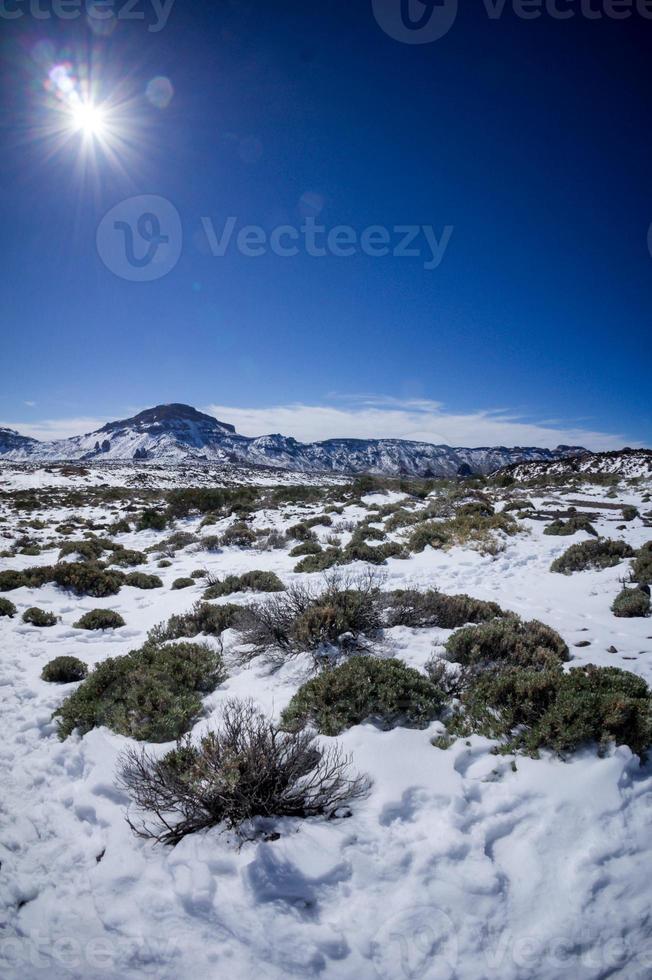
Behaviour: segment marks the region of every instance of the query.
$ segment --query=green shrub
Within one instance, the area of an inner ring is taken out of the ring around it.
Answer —
[[[530,500],[522,498],[516,498],[506,503],[503,509],[503,513],[507,512],[527,510],[534,510],[534,505]]]
[[[160,531],[164,530],[168,522],[167,516],[160,511],[152,508],[147,508],[139,515],[137,526],[137,531],[151,530]]]
[[[317,555],[322,553],[322,549],[319,543],[315,540],[306,540],[293,548],[289,553],[289,557],[301,557],[309,555]]]
[[[220,543],[225,547],[232,546],[246,548],[253,546],[256,542],[256,535],[247,525],[241,522],[237,522],[223,532],[220,539]]]
[[[353,656],[343,664],[327,670],[304,684],[294,696],[282,715],[282,726],[295,730],[309,723],[326,735],[336,735],[345,729],[369,719],[386,730],[401,725],[407,727],[425,727],[441,710],[444,700],[443,694],[428,678],[397,660],[381,660],[368,656]]]
[[[157,567],[160,568],[168,568],[172,566],[172,562],[170,560],[166,559],[162,559],[157,563]]]
[[[113,610],[95,609],[84,614],[77,622],[73,624],[73,628],[88,630],[101,630],[119,628],[125,626],[125,622],[122,616]]]
[[[27,585],[23,572],[15,570],[7,570],[3,571],[0,571],[0,592],[5,592],[12,591]]]
[[[70,563],[61,563],[53,566],[53,580],[57,586],[80,595],[87,595],[99,598],[117,594],[120,590],[124,581],[123,573],[114,570],[108,571],[102,566],[93,562]]]
[[[12,618],[16,613],[16,608],[14,604],[8,600],[0,597],[0,617],[7,617]]]
[[[369,545],[365,542],[359,542],[355,543],[351,542],[344,550],[342,564],[354,561],[364,561],[370,564],[379,565],[386,563],[387,558],[392,557],[399,557],[403,555],[403,550],[401,546],[394,542],[388,542],[384,544],[373,546]]]
[[[174,590],[181,590],[195,585],[194,579],[187,577],[179,577],[173,581],[171,588]]]
[[[61,656],[55,658],[45,665],[41,673],[42,680],[53,683],[70,683],[83,680],[87,676],[88,670],[87,665],[77,658],[73,656]]]
[[[209,573],[207,569],[200,568],[202,569],[195,569],[190,573],[190,577],[196,580],[207,578]]]
[[[162,587],[163,583],[159,576],[136,571],[125,574],[124,579],[124,585],[143,590],[151,590]]]
[[[106,549],[103,542],[95,538],[76,541],[66,541],[62,546],[59,553],[58,560],[60,561],[69,555],[74,554],[84,561],[97,561]]]
[[[642,546],[637,553],[635,560],[632,564],[631,576],[633,581],[641,585],[652,585],[652,541]]]
[[[641,589],[632,589],[624,588],[615,599],[611,607],[615,616],[623,618],[644,617],[649,615],[651,610],[650,596]]]
[[[644,681],[635,675],[614,667],[602,668],[589,665],[564,673],[559,670],[536,671],[512,669],[473,675],[468,690],[463,694],[462,701],[465,714],[457,723],[459,731],[476,731],[487,736],[507,739],[502,748],[509,750],[521,749],[535,755],[543,747],[564,755],[588,744],[597,743],[601,752],[611,742],[628,745],[633,752],[643,755],[652,738],[652,719],[650,693]]]
[[[586,541],[572,545],[559,557],[552,562],[550,571],[568,575],[576,571],[591,570],[599,570],[615,566],[625,559],[634,556],[633,550],[626,542],[608,539],[603,539],[595,541]]]
[[[440,549],[450,543],[450,536],[444,526],[441,522],[423,522],[417,526],[408,539],[408,547],[411,552],[420,553],[428,546],[434,549]]]
[[[148,741],[163,742],[177,738],[188,730],[201,711],[201,695],[211,691],[226,678],[221,655],[204,644],[183,643],[162,646],[148,640],[141,648],[126,655],[101,662],[74,693],[65,700],[54,716],[59,719],[59,737],[64,739],[77,728],[82,735],[96,727],[105,725],[119,734]]]
[[[515,616],[509,616],[503,619],[494,619],[476,626],[468,626],[457,631],[446,641],[445,648],[449,659],[472,669],[489,669],[508,665],[538,669],[554,666],[569,659],[568,647],[559,634],[551,628],[536,620],[525,622]]]
[[[233,488],[186,488],[170,491],[168,495],[168,513],[173,518],[185,517],[193,513],[205,514],[218,513],[224,516],[249,513],[257,509],[259,489],[241,486]]]
[[[383,594],[386,606],[386,625],[393,626],[402,625],[412,627],[438,627],[446,629],[455,629],[470,623],[479,623],[506,615],[496,603],[479,600],[466,595],[446,595],[436,591],[398,590]]]
[[[122,755],[119,766],[118,785],[129,793],[138,812],[143,815],[142,823],[130,826],[139,836],[174,845],[188,834],[219,825],[249,839],[255,831],[261,832],[259,818],[336,816],[337,811],[368,792],[369,780],[349,776],[349,763],[336,746],[324,747],[308,732],[285,733],[260,713],[251,703],[231,700],[223,709],[220,727],[203,735],[197,746],[188,737],[162,758],[133,749]]]
[[[107,530],[109,534],[114,535],[122,533],[128,533],[131,531],[131,527],[128,521],[124,519],[121,519],[116,521],[112,524],[108,526]]]
[[[583,531],[597,537],[598,533],[588,519],[584,516],[573,516],[566,521],[558,519],[554,521],[544,529],[544,534],[549,535],[569,536],[581,531]]]
[[[628,522],[633,520],[639,516],[639,510],[634,506],[628,505],[624,505],[622,509],[622,517],[624,521]]]
[[[231,575],[220,581],[212,581],[204,594],[204,599],[213,599],[239,592],[254,591],[270,593],[284,591],[285,587],[283,583],[274,572],[257,570],[252,570],[239,576]]]
[[[146,554],[141,551],[122,548],[113,552],[110,562],[111,565],[117,565],[121,567],[132,567],[146,563],[148,559]]]
[[[50,627],[56,625],[57,621],[57,617],[53,613],[47,612],[37,607],[31,607],[24,612],[22,618],[22,622],[38,627]]]
[[[329,547],[316,553],[308,555],[298,562],[293,571],[299,573],[313,573],[328,570],[344,562],[344,554],[339,548],[333,547]]]
[[[207,602],[197,602],[189,613],[171,616],[167,623],[156,626],[150,631],[148,638],[158,643],[170,640],[185,638],[192,638],[202,633],[219,637],[224,630],[232,627],[236,619],[242,612],[242,607],[235,604],[227,604],[213,605]]]

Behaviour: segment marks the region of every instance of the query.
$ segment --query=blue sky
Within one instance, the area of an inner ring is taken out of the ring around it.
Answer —
[[[0,369],[0,423],[43,438],[77,433],[158,402],[182,401],[210,409],[248,435],[277,430],[302,438],[398,436],[469,445],[582,443],[593,448],[652,444],[649,373],[652,260],[646,239],[652,218],[649,55],[652,21],[520,19],[509,9],[492,21],[481,4],[460,11],[450,32],[432,44],[403,44],[382,32],[369,3],[175,3],[164,29],[152,32],[150,0],[139,0],[144,20],[118,22],[106,37],[92,32],[84,21],[38,20],[26,15],[2,24],[2,111],[7,122],[0,196],[4,331]],[[168,273],[150,281],[129,281],[104,264],[95,242],[103,217],[126,199],[146,195],[167,200],[179,217],[178,256]],[[96,103],[112,106],[102,139],[52,130],[66,124],[67,103],[45,94],[43,83],[58,64],[78,86],[85,71],[94,79]],[[356,242],[351,255],[313,255],[302,230],[307,217],[328,231],[344,225]],[[243,254],[233,240],[223,256],[211,254],[209,227],[218,237],[229,215],[235,219],[234,239],[243,226],[256,226],[259,256]],[[369,226],[380,226],[390,254],[411,225],[418,229],[410,256],[364,254],[359,242]],[[268,236],[282,225],[297,232],[297,255],[275,255]],[[174,90],[169,105],[158,107],[146,98],[147,83],[160,76],[172,85]],[[424,229],[445,247],[435,268]]]

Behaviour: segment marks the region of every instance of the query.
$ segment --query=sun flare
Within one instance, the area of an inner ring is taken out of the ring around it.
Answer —
[[[91,102],[80,102],[71,109],[71,123],[74,130],[81,133],[86,137],[90,138],[95,137],[102,137],[106,132],[106,116],[102,106],[95,105]]]

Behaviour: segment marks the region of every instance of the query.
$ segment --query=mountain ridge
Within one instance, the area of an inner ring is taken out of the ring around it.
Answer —
[[[325,472],[345,474],[366,473],[430,477],[485,474],[515,463],[534,461],[549,462],[570,456],[586,455],[586,449],[561,445],[554,449],[535,447],[454,447],[410,440],[333,438],[307,444],[279,433],[250,437],[240,435],[234,427],[183,403],[172,403],[147,409],[130,418],[109,422],[91,433],[48,442],[40,442],[10,429],[0,429],[0,460],[21,461],[168,461],[172,463],[191,460],[265,466],[301,472]]]

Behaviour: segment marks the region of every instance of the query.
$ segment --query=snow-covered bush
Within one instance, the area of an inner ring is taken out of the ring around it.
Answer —
[[[309,724],[325,735],[336,735],[343,730],[369,719],[384,729],[400,726],[409,727],[426,727],[440,711],[444,702],[443,692],[427,677],[397,660],[380,660],[371,656],[354,656],[342,664],[327,670],[304,684],[294,696],[282,715],[282,724],[289,729],[295,730]]]
[[[113,565],[117,565],[121,567],[132,567],[146,563],[148,559],[146,554],[141,551],[124,548],[115,549],[110,560],[109,564]]]
[[[0,617],[7,617],[12,618],[16,613],[16,608],[14,604],[8,600],[0,597]]]
[[[278,592],[286,590],[284,584],[274,572],[254,569],[239,576],[230,574],[223,579],[209,577],[209,584],[204,594],[204,599],[213,599],[239,592],[253,591],[264,592]]]
[[[101,630],[119,628],[125,626],[125,622],[122,616],[115,611],[102,609],[94,609],[82,615],[77,622],[73,624],[73,628],[88,630]]]
[[[57,617],[54,613],[47,612],[37,607],[30,607],[22,614],[22,622],[38,627],[49,627],[54,626],[57,622]]]
[[[284,655],[308,650],[316,651],[324,647],[356,648],[364,645],[364,638],[376,632],[382,624],[381,596],[378,577],[369,571],[358,577],[343,577],[335,574],[325,578],[325,588],[320,593],[303,584],[292,584],[286,592],[274,595],[267,602],[245,608],[235,627],[242,632],[245,643],[252,645],[255,653],[277,649]]]
[[[441,521],[426,521],[416,526],[408,539],[408,546],[411,552],[421,552],[428,546],[438,549],[455,545],[463,546],[468,545],[487,553],[494,553],[499,547],[498,532],[511,536],[517,534],[519,530],[518,524],[510,515],[503,512],[496,514],[490,512],[485,504],[480,502],[466,505],[458,509],[454,517]]]
[[[138,519],[137,526],[137,531],[150,530],[154,530],[159,531],[164,530],[167,525],[167,516],[159,510],[152,508],[147,508],[143,510]]]
[[[56,585],[80,595],[87,595],[98,598],[114,595],[119,592],[125,579],[123,573],[116,570],[107,570],[100,564],[90,561],[85,562],[61,563],[53,566],[53,579]]]
[[[129,819],[130,826],[139,836],[174,845],[188,834],[216,826],[235,831],[243,836],[256,835],[256,822],[266,818],[332,816],[341,808],[368,792],[368,779],[350,773],[350,761],[336,746],[323,748],[310,733],[282,731],[260,713],[251,702],[228,701],[223,711],[220,727],[205,734],[196,745],[188,737],[162,758],[156,758],[145,751],[129,750],[120,758],[118,784],[129,792],[140,815],[138,822]]]
[[[135,571],[124,575],[124,584],[136,588],[143,590],[149,590],[162,587],[164,582],[156,575]]]
[[[632,580],[640,585],[652,585],[652,541],[642,546],[637,553],[635,560],[632,564],[632,569],[631,574]]]
[[[206,602],[197,602],[189,613],[174,615],[165,623],[157,626],[150,630],[148,637],[158,643],[170,640],[185,638],[192,638],[202,633],[209,635],[218,636],[226,629],[230,628],[236,619],[242,612],[242,607],[231,603],[216,605]]]
[[[220,538],[220,544],[225,547],[232,546],[244,548],[252,547],[256,542],[257,538],[255,532],[243,522],[237,522],[224,531]]]
[[[572,516],[566,520],[559,519],[555,520],[550,524],[544,528],[544,534],[548,535],[569,536],[581,531],[583,531],[597,537],[598,533],[586,516],[579,515],[577,516]]]
[[[615,616],[623,618],[644,617],[649,615],[651,610],[650,596],[642,589],[634,588],[635,589],[624,588],[615,599],[611,607]]]
[[[593,541],[587,541],[572,545],[559,557],[552,562],[550,571],[569,575],[576,571],[591,570],[599,570],[615,566],[625,559],[633,556],[634,552],[630,545],[622,541],[607,539]]]
[[[181,590],[195,585],[195,580],[189,577],[179,577],[173,581],[172,586],[171,585],[172,590]]]
[[[84,561],[97,561],[107,549],[105,542],[95,538],[80,540],[73,540],[64,542],[60,549],[58,559],[60,561],[64,558],[70,555],[76,555],[80,559]]]
[[[398,590],[383,594],[385,609],[385,622],[387,626],[436,627],[447,629],[455,629],[470,623],[478,623],[505,615],[496,603],[479,600],[466,595],[448,595],[432,590],[421,592],[417,590]]]
[[[201,694],[210,693],[226,676],[221,654],[205,644],[182,643],[163,646],[148,640],[141,648],[126,655],[101,662],[74,693],[68,697],[54,715],[59,721],[59,737],[64,739],[77,729],[83,734],[98,726],[105,725],[118,733],[139,739],[157,742],[173,740],[186,732],[201,712]]]
[[[540,748],[548,748],[563,756],[585,745],[597,743],[601,752],[611,742],[628,745],[632,751],[643,756],[652,739],[652,702],[647,684],[634,674],[612,667],[603,668],[587,665],[565,673],[560,669],[532,670],[515,668],[471,673],[462,696],[463,711],[451,725],[451,730],[463,735],[475,732],[503,740],[503,750],[522,750],[535,756]]]
[[[73,656],[60,656],[47,663],[44,667],[41,673],[41,678],[45,681],[53,683],[70,683],[83,680],[87,676],[88,670],[87,665],[77,658]]]
[[[568,647],[560,635],[550,627],[536,620],[526,622],[515,616],[511,615],[501,619],[494,619],[481,625],[464,627],[453,634],[445,644],[447,658],[475,671],[504,666],[515,666],[541,669],[558,664],[569,659]]]

